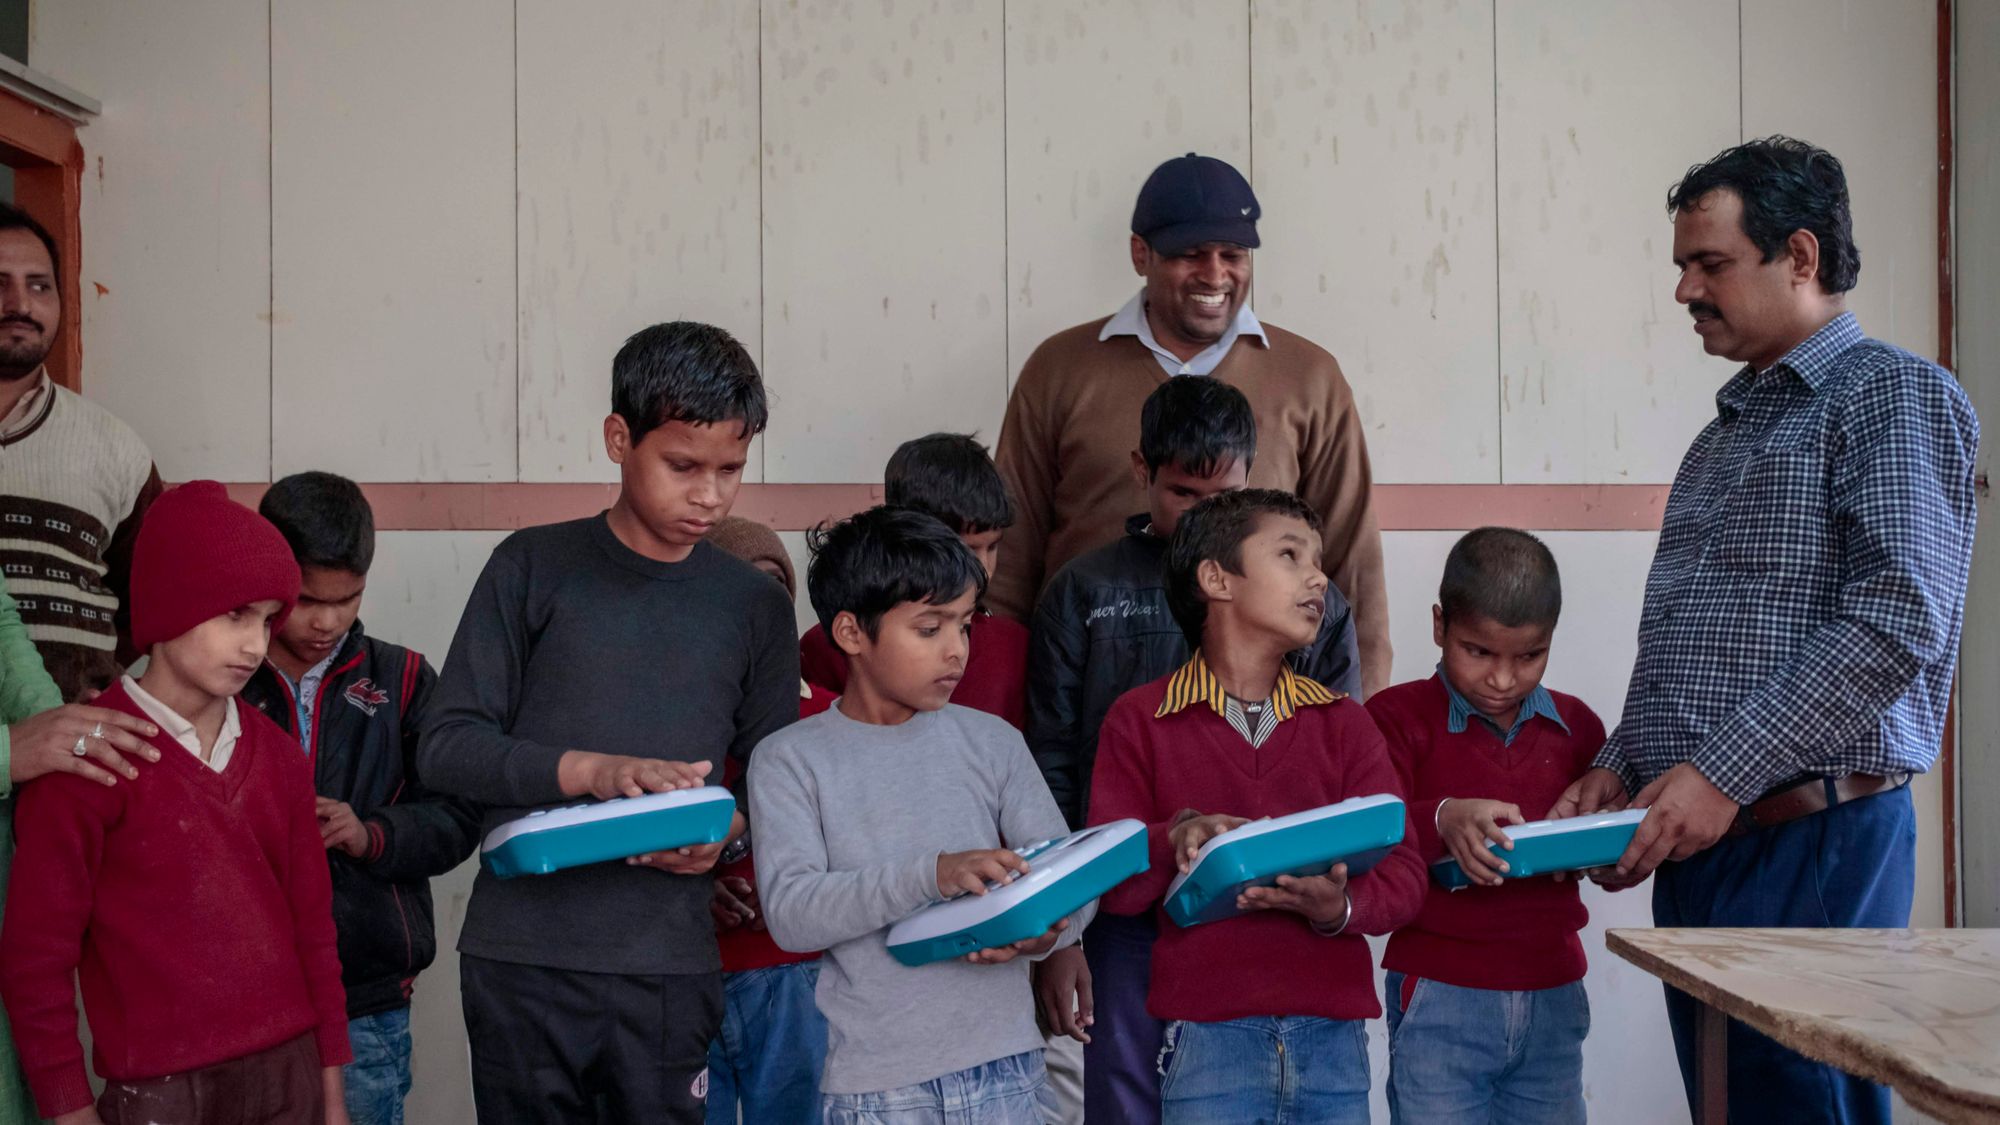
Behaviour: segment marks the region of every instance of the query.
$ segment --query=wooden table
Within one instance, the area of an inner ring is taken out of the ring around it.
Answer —
[[[1698,1000],[1696,1123],[1723,1122],[1727,1108],[1726,1020],[1732,1017],[1802,1054],[1896,1089],[1912,1106],[1945,1122],[2000,1122],[2000,930],[1618,929],[1606,933],[1609,950]]]

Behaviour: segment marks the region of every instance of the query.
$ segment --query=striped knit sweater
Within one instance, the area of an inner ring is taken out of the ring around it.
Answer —
[[[67,700],[109,685],[132,658],[123,603],[128,589],[131,547],[145,510],[162,488],[148,449],[131,428],[104,408],[52,383],[31,416],[16,430],[0,438],[0,569],[46,666]]]

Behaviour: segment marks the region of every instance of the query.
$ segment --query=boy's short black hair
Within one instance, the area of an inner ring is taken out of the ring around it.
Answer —
[[[1203,561],[1214,560],[1230,573],[1241,574],[1243,542],[1256,531],[1259,520],[1267,516],[1298,519],[1317,533],[1322,525],[1318,514],[1297,495],[1274,489],[1248,489],[1215,494],[1201,501],[1181,517],[1168,548],[1165,565],[1168,605],[1192,648],[1199,648],[1207,615],[1207,600],[1199,588],[1198,569]]]
[[[935,433],[900,444],[885,467],[885,501],[887,505],[915,509],[938,519],[956,534],[973,534],[1007,528],[1014,521],[1014,511],[1003,480],[986,448],[970,434]]]
[[[644,328],[627,339],[613,360],[612,409],[623,419],[635,445],[654,429],[676,421],[699,425],[736,421],[744,438],[764,431],[769,416],[763,380],[745,347],[723,329],[699,322],[675,321]]]
[[[372,564],[375,542],[372,510],[357,483],[347,478],[323,471],[308,471],[289,476],[273,484],[260,500],[258,512],[281,532],[300,566],[343,571],[365,576]]]
[[[1236,461],[1248,468],[1254,460],[1257,439],[1256,422],[1250,403],[1239,390],[1213,377],[1188,375],[1168,378],[1147,397],[1141,410],[1139,451],[1151,477],[1156,477],[1161,468],[1170,464],[1203,479]]]
[[[1849,193],[1841,162],[1826,150],[1794,138],[1776,135],[1736,145],[1689,169],[1685,177],[1669,190],[1668,208],[1670,215],[1694,209],[1702,198],[1717,190],[1730,190],[1742,200],[1741,229],[1769,263],[1784,250],[1791,235],[1801,229],[1811,232],[1819,243],[1818,279],[1828,295],[1851,291],[1858,281],[1860,253],[1853,239]]]
[[[49,231],[26,211],[12,203],[0,202],[0,231],[18,229],[29,231],[43,244],[51,260],[53,274],[59,283],[62,275],[60,255],[55,241]]]
[[[986,579],[984,568],[955,532],[934,517],[915,509],[882,505],[828,525],[824,523],[807,534],[811,556],[807,573],[808,597],[821,624],[830,636],[835,618],[842,612],[852,613],[872,641],[884,614],[906,601],[943,605],[971,590],[984,594]]]
[[[1560,578],[1556,560],[1543,542],[1527,532],[1505,527],[1484,527],[1468,533],[1455,544],[1447,557],[1438,602],[1444,622],[1476,614],[1509,629],[1529,625],[1555,625],[1559,617],[1562,599]]]

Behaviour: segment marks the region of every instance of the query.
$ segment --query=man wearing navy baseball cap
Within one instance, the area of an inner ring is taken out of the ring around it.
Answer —
[[[1154,389],[1177,375],[1209,375],[1242,391],[1256,418],[1256,454],[1246,484],[1295,492],[1323,519],[1321,568],[1350,605],[1365,692],[1387,687],[1391,659],[1379,529],[1371,507],[1371,475],[1363,430],[1349,387],[1332,355],[1304,338],[1260,321],[1248,306],[1261,207],[1242,173],[1223,160],[1191,153],[1164,162],[1145,180],[1132,214],[1130,256],[1144,286],[1114,315],[1062,331],[1042,343],[1025,363],[1012,392],[995,456],[1017,508],[986,598],[994,609],[1028,621],[1046,581],[1071,560],[1148,524],[1147,480],[1138,451],[1141,407]],[[1154,1066],[1163,1030],[1144,1010],[1152,938],[1151,919],[1100,915],[1084,938],[1082,957],[1065,950],[1043,964],[1038,986],[1051,1010],[1070,1012],[1097,976],[1083,1085],[1088,1120],[1158,1121],[1158,1081]],[[1057,737],[1094,739],[1096,731],[1058,730],[1070,710],[1044,697],[1060,695],[1060,685],[1039,683],[1031,670],[1027,734],[1031,749]],[[1218,464],[1199,492],[1243,485],[1242,465]],[[1060,1089],[1066,1069],[1059,1043],[1051,1039],[1051,1085]],[[1083,623],[1037,619],[1033,641]]]

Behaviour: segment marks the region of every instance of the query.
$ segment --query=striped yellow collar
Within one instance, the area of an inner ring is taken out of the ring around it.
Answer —
[[[1216,715],[1225,717],[1227,695],[1198,649],[1187,663],[1177,670],[1168,683],[1165,695],[1155,717],[1163,718],[1197,703],[1205,703]],[[1302,706],[1334,703],[1344,697],[1344,693],[1335,692],[1314,680],[1296,674],[1288,663],[1282,666],[1271,699],[1274,714],[1279,721],[1289,720]]]

